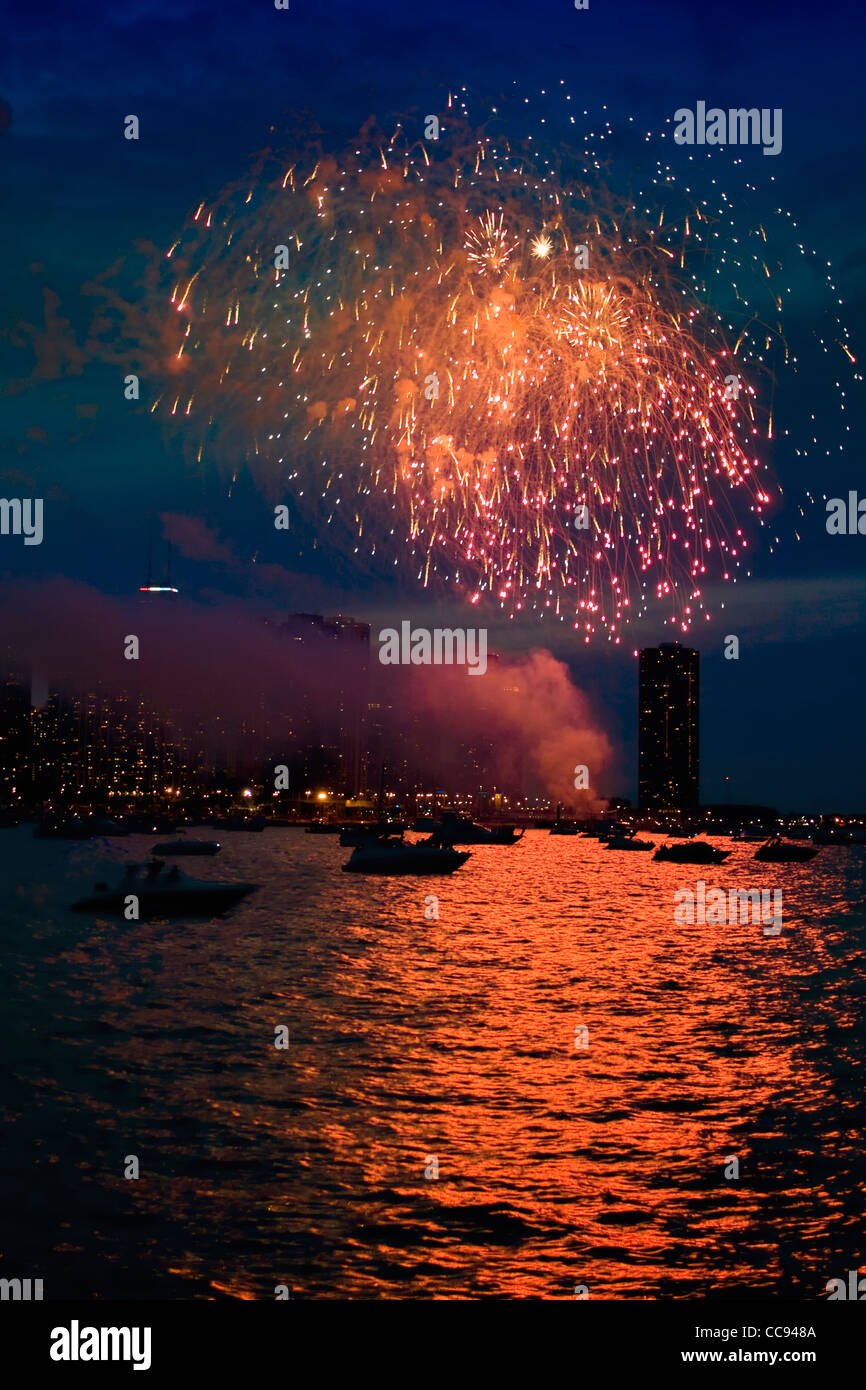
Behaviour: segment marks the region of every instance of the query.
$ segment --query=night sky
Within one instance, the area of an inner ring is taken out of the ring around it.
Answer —
[[[400,619],[473,623],[457,596],[416,589],[409,574],[358,573],[320,537],[275,535],[269,510],[242,469],[233,488],[221,472],[187,468],[180,446],[148,412],[147,387],[138,408],[123,402],[116,370],[102,363],[32,351],[24,324],[43,324],[44,291],[56,296],[66,339],[83,342],[92,305],[82,287],[143,240],[168,247],[197,203],[244,173],[253,154],[304,111],[338,150],[372,113],[386,126],[395,113],[439,111],[448,91],[466,87],[478,112],[502,100],[518,136],[521,98],[531,98],[536,132],[542,92],[567,91],[581,111],[659,131],[678,108],[696,104],[783,108],[783,152],[768,158],[758,149],[714,151],[713,174],[741,154],[758,189],[750,213],[783,206],[798,224],[789,241],[816,250],[816,262],[790,259],[785,306],[786,335],[801,369],[781,374],[775,398],[776,442],[767,457],[784,491],[783,503],[753,546],[752,575],[717,596],[714,621],[689,635],[702,654],[702,797],[815,810],[866,810],[863,721],[866,537],[827,535],[824,499],[866,490],[860,450],[865,415],[859,367],[821,351],[814,335],[826,328],[829,293],[816,267],[829,262],[857,357],[863,347],[864,280],[862,138],[862,14],[852,5],[594,1],[581,13],[567,0],[406,6],[380,0],[322,5],[293,0],[287,13],[261,3],[136,3],[9,8],[0,71],[0,278],[4,331],[0,341],[2,495],[46,498],[46,536],[38,548],[3,537],[0,564],[13,605],[19,583],[64,575],[110,595],[131,594],[144,581],[150,532],[165,512],[191,519],[176,550],[174,576],[186,598],[203,603],[244,602],[255,613],[341,610],[376,627]],[[565,622],[506,622],[494,611],[486,618],[492,648],[521,651],[542,645],[565,661],[620,753],[613,793],[634,796],[637,664],[632,649],[671,638],[658,621],[635,624],[618,650],[601,638],[583,648]],[[671,147],[669,157],[685,175],[703,152]],[[121,122],[129,112],[141,118],[141,140],[124,141]],[[740,661],[721,656],[726,633],[740,637]],[[635,157],[626,140],[609,150],[614,163]]]

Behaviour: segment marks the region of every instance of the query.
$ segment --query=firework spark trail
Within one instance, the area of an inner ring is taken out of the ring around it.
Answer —
[[[552,167],[498,144],[452,111],[446,145],[411,139],[401,125],[386,139],[371,129],[340,159],[318,152],[283,163],[264,155],[250,178],[202,206],[168,254],[175,317],[174,376],[154,409],[187,416],[198,458],[209,447],[247,462],[265,489],[345,527],[375,552],[394,537],[396,555],[415,554],[421,581],[453,583],[475,600],[488,596],[513,614],[526,609],[566,615],[586,638],[601,628],[618,641],[622,625],[658,598],[683,631],[703,609],[702,588],[709,578],[734,578],[747,543],[744,527],[761,518],[772,498],[763,480],[760,440],[769,434],[767,351],[782,327],[763,323],[734,284],[746,320],[731,347],[720,316],[702,300],[690,262],[709,259],[718,219],[693,204],[678,217],[657,207],[651,217],[609,193],[585,159],[582,179],[563,180]],[[156,335],[164,361],[165,332]]]

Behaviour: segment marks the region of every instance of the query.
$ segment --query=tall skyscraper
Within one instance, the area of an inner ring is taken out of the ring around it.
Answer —
[[[638,776],[640,809],[652,811],[683,811],[695,809],[699,801],[699,653],[674,642],[640,651],[639,724],[639,765]]]

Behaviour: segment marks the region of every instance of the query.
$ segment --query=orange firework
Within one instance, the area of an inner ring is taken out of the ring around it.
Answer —
[[[567,180],[449,114],[439,142],[426,142],[401,124],[388,140],[370,132],[339,159],[321,153],[285,162],[264,155],[249,180],[201,208],[172,250],[175,377],[156,408],[188,416],[199,458],[205,446],[248,464],[274,497],[290,489],[302,505],[379,553],[394,537],[396,554],[412,549],[422,581],[454,584],[474,599],[487,595],[514,614],[528,608],[568,616],[586,637],[602,627],[613,637],[656,596],[684,630],[701,607],[706,576],[731,578],[745,549],[744,525],[768,506],[756,441],[770,431],[761,391],[768,381],[752,345],[769,331],[752,315],[734,350],[699,294],[688,257],[708,254],[707,214],[647,221],[586,173]]]

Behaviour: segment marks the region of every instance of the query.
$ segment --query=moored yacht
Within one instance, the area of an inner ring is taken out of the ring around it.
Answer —
[[[374,842],[356,847],[348,861],[342,865],[343,871],[348,872],[385,875],[420,875],[452,873],[469,859],[470,853],[436,845],[430,839],[409,845],[400,837],[382,837]]]
[[[511,824],[488,827],[474,822],[470,819],[451,813],[446,813],[441,822],[434,824],[432,831],[432,839],[434,843],[442,846],[491,844],[500,845],[513,845],[521,839],[524,832],[517,834],[515,826]]]
[[[767,841],[754,853],[753,858],[761,862],[793,863],[808,862],[818,854],[819,849],[811,845],[787,843],[776,837]]]
[[[655,842],[639,839],[634,832],[623,832],[608,837],[604,848],[631,851],[649,851],[655,848]]]
[[[719,849],[707,842],[696,840],[690,840],[676,844],[668,844],[660,846],[653,856],[655,860],[679,863],[712,864],[723,863],[729,856],[732,851]]]
[[[195,880],[186,875],[176,865],[163,874],[164,865],[158,860],[152,860],[146,867],[136,863],[127,864],[121,882],[112,888],[105,882],[96,883],[93,894],[70,904],[70,910],[98,914],[125,915],[131,899],[136,899],[137,917],[131,920],[148,917],[211,917],[227,910],[257,889],[258,885],[244,882],[228,883]]]

